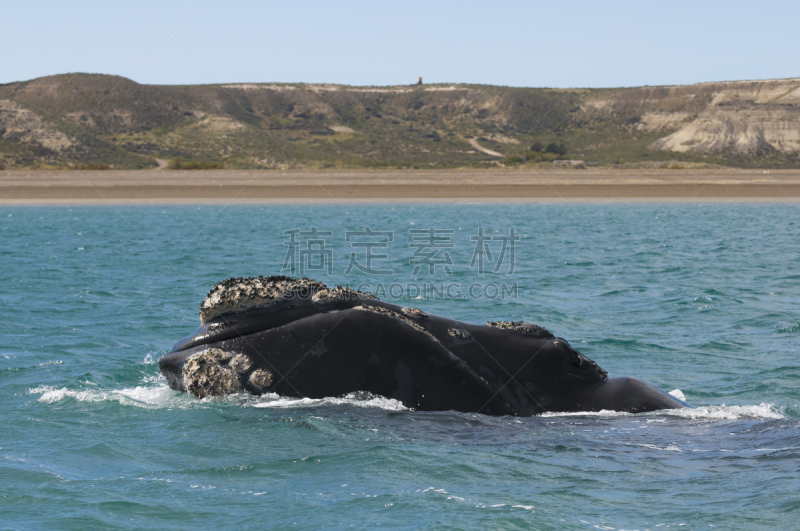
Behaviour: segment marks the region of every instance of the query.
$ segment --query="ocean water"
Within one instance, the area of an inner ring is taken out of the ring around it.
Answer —
[[[641,204],[397,205],[0,207],[0,527],[12,529],[164,528],[631,529],[691,528],[796,529],[800,515],[800,216],[796,204]],[[269,275],[304,263],[299,251],[311,249],[308,275],[331,284],[383,286],[399,302],[466,321],[519,319],[544,325],[615,375],[634,375],[681,395],[697,409],[634,415],[610,412],[517,418],[446,412],[414,412],[384,397],[333,397],[322,400],[237,396],[203,401],[168,389],[156,360],[198,325],[199,303],[215,283],[230,276]],[[393,271],[387,277],[348,267],[352,255],[363,270],[368,247],[353,245],[364,228],[392,233],[386,247],[372,247],[371,271]],[[473,240],[482,228],[489,236],[520,236],[501,258],[503,240]],[[299,238],[300,247],[286,246],[294,229],[309,233],[312,227],[331,235]],[[436,251],[420,238],[434,227]],[[435,264],[413,273],[415,259]],[[436,285],[453,286],[448,297],[436,291]],[[417,293],[415,286],[432,286],[432,293]]]

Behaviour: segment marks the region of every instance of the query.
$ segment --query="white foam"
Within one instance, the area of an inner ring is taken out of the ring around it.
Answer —
[[[40,386],[40,387],[29,389],[28,392],[32,394],[42,394],[39,398],[39,402],[52,403],[57,402],[69,397],[84,402],[95,402],[105,400],[105,393],[100,393],[93,390],[72,390],[65,388],[57,389],[51,386]]]
[[[649,444],[637,444],[640,446],[651,449],[662,451],[683,452],[682,449],[673,444],[665,447],[658,447],[657,445]]]
[[[667,393],[677,399],[685,402],[686,398],[683,392],[679,389],[675,389]]]
[[[174,392],[165,384],[154,387],[141,387],[130,388],[112,391],[113,394],[120,396],[140,404],[163,406],[168,405],[174,397]]]
[[[400,401],[379,396],[374,396],[360,397],[353,395],[346,395],[345,397],[337,398],[332,397],[319,399],[303,398],[292,398],[284,397],[274,394],[265,394],[252,400],[248,405],[257,408],[287,408],[349,405],[362,408],[372,408],[393,411],[400,411],[409,410]]]
[[[740,420],[747,419],[760,420],[781,419],[785,418],[783,408],[777,408],[770,404],[762,403],[758,405],[730,406],[723,405],[719,406],[706,406],[694,408],[667,410],[660,412],[666,415],[691,419],[728,420]]]
[[[493,503],[483,502],[476,500],[455,495],[450,493],[445,488],[428,487],[424,489],[417,489],[416,493],[429,493],[434,496],[445,495],[447,500],[453,500],[459,502],[466,502],[472,504],[477,508],[484,509],[500,509],[507,508],[506,510],[522,509],[534,512],[534,505],[513,502],[507,503]]]
[[[198,399],[188,394],[177,392],[169,388],[162,376],[145,375],[141,382],[146,385],[113,390],[56,388],[52,386],[42,386],[29,389],[29,394],[40,394],[38,401],[45,403],[55,403],[68,399],[89,403],[111,401],[126,405],[151,409],[203,407],[213,401],[232,403],[244,407],[267,408],[295,408],[349,405],[362,408],[372,408],[393,411],[402,411],[408,409],[399,401],[375,395],[358,395],[354,394],[339,398],[327,398],[319,399],[282,397],[275,394],[268,394],[260,396],[244,395],[232,395],[221,399],[215,398]]]
[[[56,403],[68,399],[72,399],[82,402],[92,403],[97,402],[112,401],[125,405],[151,409],[168,408],[179,408],[184,409],[202,403],[196,400],[190,400],[188,396],[177,393],[170,389],[166,383],[154,386],[140,386],[116,390],[78,389],[58,388],[50,386],[42,386],[27,390],[32,394],[42,394],[37,401],[45,403]]]
[[[677,417],[695,420],[762,420],[781,419],[785,418],[783,408],[777,408],[770,404],[762,403],[758,405],[732,406],[705,406],[692,408],[661,410],[654,412],[635,414],[606,410],[602,410],[598,412],[570,412],[566,413],[548,412],[541,415],[543,417],[594,417],[607,418],[637,416],[645,416],[662,415],[670,417]]]
[[[582,412],[547,412],[540,415],[542,417],[567,417],[578,416],[582,417],[586,416],[593,417],[616,417],[631,416],[631,413],[614,411],[615,410],[601,410],[598,412],[590,412],[586,411]]]
[[[447,494],[447,491],[444,489],[438,489],[434,487],[429,487],[421,491],[418,488],[417,492],[423,492],[421,493],[432,492],[443,494]]]
[[[29,389],[29,394],[40,394],[39,402],[54,403],[69,399],[85,402],[114,401],[124,405],[154,409],[204,407],[210,401],[220,401],[214,398],[199,400],[188,394],[175,391],[169,388],[162,376],[145,375],[142,381],[145,385],[114,390],[57,388],[52,386],[42,386]],[[638,416],[678,417],[693,420],[768,420],[785,418],[784,408],[776,408],[772,404],[762,403],[758,405],[730,406],[705,406],[694,408],[674,409],[638,414],[606,410],[595,412],[547,412],[540,416],[546,418],[573,417],[616,418]],[[276,394],[266,394],[261,396],[237,395],[227,397],[221,400],[244,407],[285,409],[347,405],[362,408],[370,408],[391,411],[405,411],[409,410],[400,401],[376,395],[352,394],[337,398],[332,397],[319,399],[282,397]]]
[[[151,375],[143,375],[141,383],[145,384],[162,383],[164,382],[164,377],[160,374],[155,374]]]

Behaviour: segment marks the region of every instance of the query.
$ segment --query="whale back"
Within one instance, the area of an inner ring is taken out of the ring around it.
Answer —
[[[492,414],[531,415],[552,411],[594,411],[615,404],[632,411],[654,406],[685,407],[637,383],[607,385],[609,378],[601,367],[541,326],[519,321],[491,321],[484,325],[465,323],[389,303],[347,288],[330,288],[314,280],[283,277],[256,277],[252,279],[231,279],[215,286],[201,305],[201,326],[160,360],[160,366],[171,386],[202,397],[244,392],[256,394],[275,393],[284,396],[319,398],[365,392],[396,399],[416,410],[451,410]]]

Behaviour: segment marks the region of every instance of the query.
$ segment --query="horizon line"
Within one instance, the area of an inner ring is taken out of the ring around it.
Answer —
[[[123,75],[94,72],[64,72],[25,79],[0,83],[0,86],[18,83],[25,83],[47,78],[72,75],[113,77],[125,79],[138,85],[155,86],[216,86],[239,85],[281,85],[294,86],[298,85],[315,86],[330,86],[360,88],[401,88],[435,86],[450,86],[457,85],[528,89],[573,90],[599,90],[680,87],[709,84],[742,83],[761,83],[781,81],[800,81],[800,77],[749,79],[717,80],[682,84],[644,85],[583,87],[529,86],[503,85],[497,85],[486,83],[458,82],[437,82],[417,84],[416,82],[407,84],[383,85],[353,85],[341,83],[326,82],[282,81],[237,81],[214,83],[141,83]]]

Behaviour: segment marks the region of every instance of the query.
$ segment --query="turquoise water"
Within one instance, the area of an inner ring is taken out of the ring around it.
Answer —
[[[767,529],[795,529],[800,511],[800,269],[798,206],[781,204],[529,204],[521,205],[415,205],[0,207],[0,521],[3,528],[290,528],[659,529],[669,527]],[[605,413],[518,418],[410,411],[384,398],[287,399],[237,396],[206,402],[170,390],[158,372],[157,359],[198,325],[198,305],[212,285],[227,277],[279,273],[287,252],[283,231],[314,227],[334,234],[324,239],[332,270],[308,274],[329,283],[378,283],[518,284],[517,296],[469,298],[436,297],[401,302],[470,322],[514,318],[545,325],[615,375],[636,375],[668,391],[678,390],[698,409],[640,415]],[[412,228],[452,229],[451,272],[412,274]],[[395,271],[389,278],[346,269],[353,248],[344,233],[365,228],[394,232],[378,266]],[[492,235],[507,235],[511,226],[522,239],[515,244],[514,271],[508,276],[508,257],[498,274],[469,268],[479,227]]]

